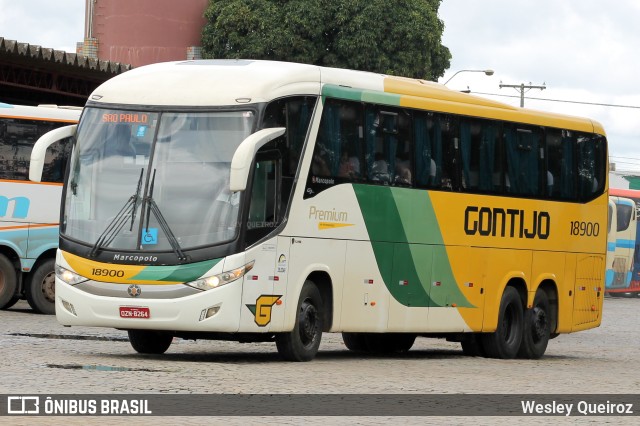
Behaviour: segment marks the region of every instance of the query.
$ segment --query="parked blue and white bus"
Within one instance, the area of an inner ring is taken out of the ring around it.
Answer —
[[[54,296],[54,270],[55,254],[58,242],[58,227],[62,184],[70,146],[65,139],[47,147],[44,164],[44,180],[37,184],[28,179],[31,151],[36,141],[44,134],[54,129],[78,122],[81,108],[49,106],[22,106],[0,103],[0,309],[9,308],[22,298],[26,298],[32,308],[37,312],[51,314],[55,313]]]
[[[629,257],[628,263],[630,268],[629,278],[623,282],[612,282],[612,286],[607,279],[606,293],[611,296],[628,296],[626,297],[640,296],[640,227],[637,223],[640,210],[640,190],[610,188],[609,193],[610,199],[625,199],[633,203],[633,212],[629,212],[629,207],[625,208],[626,212],[624,216],[634,215],[629,227],[624,237],[618,236],[616,245],[626,245],[629,251],[624,255]],[[620,223],[616,228],[621,228]]]
[[[636,215],[636,205],[633,199],[610,195],[609,200],[609,224],[607,258],[606,283],[606,292],[610,293],[614,293],[629,289],[632,278],[632,274],[634,265],[634,253],[636,245],[637,220]]]

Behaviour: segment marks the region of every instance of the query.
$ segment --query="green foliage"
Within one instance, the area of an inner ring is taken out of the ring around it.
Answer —
[[[432,80],[442,76],[450,64],[451,55],[448,48],[440,43],[445,24],[437,16],[440,0],[301,0],[210,0],[205,15],[207,22],[202,34],[203,56],[207,58],[233,58],[278,60],[354,69]]]

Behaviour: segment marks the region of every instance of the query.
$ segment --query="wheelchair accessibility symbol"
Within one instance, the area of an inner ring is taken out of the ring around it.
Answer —
[[[157,244],[158,240],[157,241],[158,235],[158,229],[156,228],[151,228],[147,229],[143,229],[142,233],[141,244],[146,245],[148,245]]]

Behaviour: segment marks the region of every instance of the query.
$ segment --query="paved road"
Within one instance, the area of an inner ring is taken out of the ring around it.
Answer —
[[[55,317],[34,314],[24,302],[0,313],[0,394],[25,394],[184,393],[332,393],[365,394],[482,393],[512,394],[559,393],[638,394],[640,387],[640,299],[606,298],[603,323],[600,328],[570,335],[563,335],[551,341],[544,357],[539,360],[496,360],[463,356],[459,344],[437,339],[419,338],[411,351],[404,356],[364,356],[348,352],[338,334],[325,334],[317,359],[308,363],[287,363],[280,360],[274,344],[265,343],[243,344],[228,342],[176,340],[164,356],[143,356],[134,352],[127,340],[126,333],[118,330],[79,327],[65,328],[56,322]],[[390,419],[376,418],[362,421],[346,418],[343,424],[387,424]],[[146,423],[173,423],[169,418],[147,418]],[[179,422],[204,423],[204,418],[189,418]],[[145,424],[142,418],[122,422],[128,424]],[[113,425],[114,418],[91,419]],[[243,424],[248,419],[228,418],[232,423]],[[283,423],[300,424],[300,419],[292,418]],[[507,424],[508,418],[494,418],[497,422]],[[439,422],[432,418],[419,424]],[[468,423],[469,418],[459,418],[460,423]],[[275,418],[263,418],[263,422],[273,422]],[[600,424],[604,418],[592,418]],[[331,425],[339,420],[332,417]]]

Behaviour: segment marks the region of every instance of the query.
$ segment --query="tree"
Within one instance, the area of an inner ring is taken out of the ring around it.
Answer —
[[[325,66],[355,69],[436,81],[449,68],[451,55],[448,48],[440,43],[445,24],[437,16],[441,0],[399,0],[392,2],[385,0],[210,0],[204,15],[207,21],[202,34],[203,57],[208,58],[224,58],[265,59],[307,63]]]

